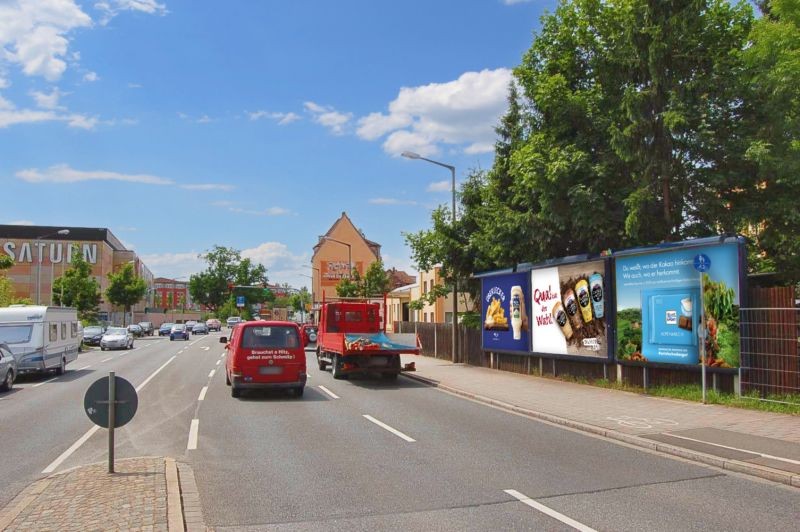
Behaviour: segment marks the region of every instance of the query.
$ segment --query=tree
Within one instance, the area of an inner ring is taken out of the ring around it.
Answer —
[[[336,287],[337,295],[341,297],[363,297],[361,298],[380,296],[388,292],[390,285],[390,279],[385,270],[382,260],[379,259],[371,264],[362,278],[357,269],[353,271],[350,279],[343,279]]]
[[[190,276],[189,291],[193,300],[215,312],[232,296],[232,292],[245,297],[248,304],[259,303],[266,300],[264,289],[268,280],[265,267],[261,264],[253,264],[250,258],[241,258],[241,252],[236,249],[215,245],[211,250],[200,256],[207,262],[207,268],[200,273]],[[238,288],[233,291],[229,290],[229,285],[249,286],[254,288]]]
[[[300,290],[293,293],[291,295],[289,298],[289,303],[290,307],[295,311],[306,312],[306,305],[311,302],[311,296],[307,288],[308,287],[303,286]]]
[[[167,294],[167,308],[170,310],[175,309],[173,292],[169,291]]]
[[[140,301],[145,295],[147,290],[147,286],[144,280],[136,276],[132,264],[127,264],[116,273],[108,273],[109,285],[106,291],[106,296],[110,302],[114,305],[123,307],[123,326],[125,326],[126,317],[131,307]]]
[[[85,323],[92,323],[97,320],[101,295],[99,284],[92,275],[92,267],[80,253],[74,252],[72,264],[64,273],[62,277],[56,278],[53,284],[53,298],[55,304],[70,307],[77,308],[79,318]]]

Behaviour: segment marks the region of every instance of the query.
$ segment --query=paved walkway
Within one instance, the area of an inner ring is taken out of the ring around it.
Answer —
[[[117,460],[114,474],[107,474],[107,463],[78,467],[37,481],[24,490],[0,512],[0,530],[13,531],[55,531],[126,530],[154,531],[203,530],[202,516],[193,499],[197,492],[189,467],[181,464],[179,478],[177,465],[173,459],[159,457]],[[181,493],[186,491],[187,503],[193,511],[184,519]]]
[[[800,487],[800,417],[654,397],[461,364],[420,356],[404,358],[404,362],[415,360],[417,371],[408,375],[457,394],[563,425],[731,470],[737,471]]]

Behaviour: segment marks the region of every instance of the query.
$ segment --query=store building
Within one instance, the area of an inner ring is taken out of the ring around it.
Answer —
[[[189,292],[187,281],[159,277],[154,280],[155,298],[154,307],[164,309],[183,309],[198,310],[199,308],[193,301]]]
[[[312,287],[315,306],[322,302],[323,298],[337,297],[336,288],[337,284],[350,276],[352,271],[357,271],[363,276],[371,264],[380,259],[380,244],[367,239],[361,231],[357,228],[344,211],[341,216],[319,240],[314,247],[311,261],[313,274]]]
[[[100,319],[106,321],[117,321],[113,311],[118,311],[121,323],[121,309],[114,308],[105,298],[105,292],[108,287],[108,274],[117,271],[129,263],[133,264],[136,275],[144,279],[148,287],[148,291],[144,299],[133,308],[133,312],[143,312],[146,307],[152,305],[154,294],[154,276],[133,250],[128,250],[109,229],[53,226],[0,225],[0,251],[13,259],[14,265],[3,273],[10,279],[14,287],[16,297],[29,299],[33,302],[48,306],[53,304],[52,282],[62,275],[78,252],[92,267],[92,274],[99,284],[101,293]]]

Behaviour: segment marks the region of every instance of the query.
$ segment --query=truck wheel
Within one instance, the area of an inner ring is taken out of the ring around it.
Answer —
[[[231,386],[231,396],[234,398],[239,398],[241,394],[241,390],[235,387],[236,386]]]
[[[332,358],[331,369],[331,373],[333,378],[337,380],[341,380],[345,376],[341,372],[340,363],[338,354],[334,354]]]
[[[324,371],[327,367],[327,363],[323,361],[319,352],[318,351],[317,356],[318,367],[320,371]]]

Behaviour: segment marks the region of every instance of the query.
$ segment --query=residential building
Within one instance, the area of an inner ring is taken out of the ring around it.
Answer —
[[[421,311],[410,309],[410,303],[420,298],[420,291],[418,283],[413,283],[408,285],[395,288],[387,295],[387,330],[394,333],[394,322],[413,322],[420,321]]]
[[[433,304],[426,303],[420,311],[419,321],[425,322],[444,323],[452,323],[452,291],[445,296],[438,297]],[[437,286],[443,285],[444,281],[441,276],[441,266],[436,266],[432,269],[425,272],[420,272],[419,280],[420,292],[421,297],[431,292]],[[464,293],[459,293],[458,304],[458,310],[459,314],[472,310],[472,301],[468,294]]]

